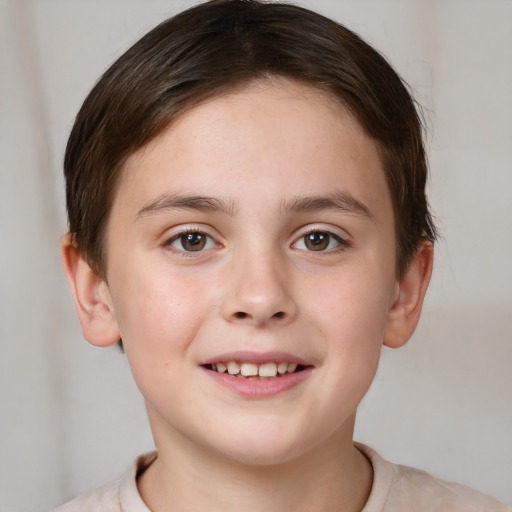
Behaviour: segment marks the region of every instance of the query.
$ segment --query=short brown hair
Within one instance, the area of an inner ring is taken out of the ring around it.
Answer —
[[[106,271],[103,251],[105,227],[123,166],[127,158],[159,134],[178,116],[202,101],[227,93],[252,81],[278,76],[298,81],[326,92],[341,102],[378,146],[394,209],[397,253],[396,269],[399,276],[403,273],[422,240],[435,241],[436,233],[425,195],[427,168],[421,119],[407,87],[383,56],[350,30],[328,18],[299,6],[255,0],[212,0],[189,9],[163,22],[140,39],[109,68],[90,92],[78,114],[67,145],[64,164],[69,231],[75,244],[94,270],[104,278]]]

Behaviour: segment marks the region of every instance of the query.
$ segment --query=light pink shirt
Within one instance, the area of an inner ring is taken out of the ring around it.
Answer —
[[[479,492],[462,485],[443,481],[423,471],[408,467],[393,464],[384,460],[374,451],[365,445],[357,444],[358,449],[366,455],[373,467],[374,479],[370,496],[362,512],[512,512],[510,508]],[[132,464],[122,478],[75,499],[59,508],[54,512],[150,512],[139,494],[136,482],[137,476],[156,459],[156,451],[138,457]]]

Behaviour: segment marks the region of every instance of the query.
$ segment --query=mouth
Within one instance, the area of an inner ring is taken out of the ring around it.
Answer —
[[[270,380],[282,378],[287,375],[299,373],[311,367],[311,366],[290,362],[282,361],[276,362],[272,361],[258,364],[256,363],[230,360],[230,361],[212,363],[201,365],[206,369],[219,374],[225,374],[242,379],[251,380]]]
[[[314,366],[310,362],[290,353],[277,351],[260,352],[246,351],[238,351],[223,354],[201,362],[200,367],[206,375],[210,376],[213,381],[245,399],[266,399],[282,395],[290,390],[299,386],[313,375]]]

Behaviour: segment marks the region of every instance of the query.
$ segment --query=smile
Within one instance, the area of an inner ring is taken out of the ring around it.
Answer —
[[[255,379],[272,379],[304,370],[306,366],[295,363],[281,362],[269,362],[258,364],[248,362],[229,361],[225,362],[219,362],[205,365],[206,369],[222,374],[227,374],[241,378]]]
[[[228,353],[220,354],[208,360],[202,361],[199,366],[207,377],[228,390],[245,399],[265,399],[280,395],[300,385],[311,377],[315,368],[310,362],[298,356],[286,352],[274,351],[263,352],[243,351],[237,351]]]

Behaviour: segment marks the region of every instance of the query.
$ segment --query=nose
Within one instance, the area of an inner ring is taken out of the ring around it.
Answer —
[[[297,304],[291,293],[291,280],[278,256],[270,253],[263,254],[245,251],[229,270],[228,284],[222,306],[222,314],[226,321],[259,327],[271,324],[282,325],[290,323],[297,317]]]

